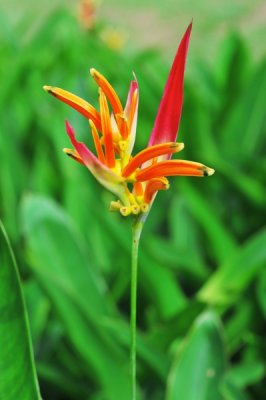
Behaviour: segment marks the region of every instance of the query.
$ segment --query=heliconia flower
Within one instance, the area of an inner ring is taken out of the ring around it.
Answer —
[[[181,41],[170,72],[147,147],[132,157],[132,152],[136,135],[139,94],[138,82],[135,77],[131,82],[125,106],[124,108],[115,90],[104,76],[93,68],[89,71],[99,87],[99,111],[89,103],[72,93],[56,87],[44,86],[45,90],[61,101],[69,105],[88,119],[95,148],[95,154],[83,143],[77,140],[75,133],[69,122],[66,122],[66,130],[74,149],[64,149],[65,153],[73,159],[86,166],[98,181],[106,188],[117,196],[119,200],[111,202],[110,210],[119,210],[122,215],[147,213],[157,192],[169,188],[168,176],[197,176],[201,177],[213,175],[214,170],[196,162],[180,160],[170,160],[172,154],[181,151],[185,144],[176,142],[183,104],[183,87],[185,66],[192,24],[190,23]]]

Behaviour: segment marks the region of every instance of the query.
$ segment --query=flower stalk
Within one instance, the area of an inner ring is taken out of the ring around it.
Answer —
[[[131,384],[131,400],[136,400],[136,351],[137,345],[136,341],[137,337],[137,328],[136,330],[137,322],[137,287],[138,265],[138,257],[139,243],[142,230],[143,226],[143,222],[137,217],[133,220],[132,229],[132,243],[131,266],[131,290],[130,313],[130,329],[131,333],[130,348],[130,362]]]

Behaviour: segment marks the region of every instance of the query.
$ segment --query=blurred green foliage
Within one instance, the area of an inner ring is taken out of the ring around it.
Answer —
[[[101,37],[106,25],[99,24],[89,32],[82,31],[76,20],[65,11],[56,11],[31,35],[29,21],[23,19],[13,28],[1,15],[0,70],[1,75],[0,106],[0,214],[10,238],[18,262],[29,315],[38,376],[43,399],[125,400],[129,395],[129,301],[130,221],[108,211],[108,206],[113,197],[102,189],[86,169],[68,159],[60,150],[69,143],[64,131],[64,120],[68,119],[86,142],[90,142],[88,125],[82,116],[51,98],[41,89],[44,84],[62,87],[96,104],[97,88],[89,77],[89,68],[94,67],[102,72],[125,101],[132,70],[136,72],[140,87],[140,104],[136,151],[146,145],[170,66],[155,49],[133,53],[127,50],[113,51]],[[265,400],[265,370],[266,260],[265,188],[266,180],[265,100],[266,84],[266,58],[255,65],[241,38],[235,33],[223,40],[219,57],[212,71],[200,61],[188,69],[185,85],[185,100],[179,138],[187,146],[181,157],[198,161],[215,168],[217,173],[210,179],[180,178],[171,180],[171,189],[158,195],[144,230],[140,250],[138,316],[138,378],[140,399],[229,400]],[[7,288],[1,281],[0,297],[5,295]],[[0,344],[0,360],[5,357]],[[5,399],[0,384],[0,400]]]

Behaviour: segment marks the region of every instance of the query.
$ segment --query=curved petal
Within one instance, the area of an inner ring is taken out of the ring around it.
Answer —
[[[136,79],[136,78],[132,81],[131,81],[127,99],[125,109],[124,111],[127,122],[128,120],[129,139],[128,146],[126,152],[127,155],[130,155],[134,146],[136,134],[137,120],[138,113],[139,91],[138,83]]]
[[[152,132],[147,146],[151,146],[155,144],[172,141],[171,142],[176,141],[177,133],[181,116],[183,101],[183,86],[185,66],[191,30],[192,28],[192,21],[186,31],[180,43],[169,75],[159,107]]]
[[[168,160],[166,161],[162,161],[141,170],[137,171],[136,176],[136,180],[141,182],[149,180],[155,178],[169,176],[200,176],[198,177],[210,176],[214,174],[214,169],[209,168],[202,164],[201,163],[183,160]]]
[[[93,68],[91,68],[90,71],[91,76],[93,77],[95,81],[98,85],[103,91],[110,103],[112,107],[114,114],[119,114],[123,112],[123,109],[119,98],[117,94],[114,89],[104,76],[99,72]]]
[[[98,112],[92,105],[81,98],[77,96],[72,93],[60,88],[49,86],[43,86],[43,89],[58,99],[76,110],[88,119],[92,119],[95,124],[97,128],[97,129],[101,130],[101,123],[100,116]]]
[[[125,167],[122,172],[122,176],[128,177],[139,167],[144,163],[162,155],[168,154],[172,154],[182,150],[184,147],[184,143],[167,142],[169,143],[163,143],[148,147],[140,152],[130,160],[128,164]]]
[[[123,191],[123,188],[121,184],[124,180],[107,167],[89,150],[85,144],[76,140],[75,133],[73,129],[68,121],[66,121],[66,131],[74,147],[78,153],[82,160],[84,164],[101,184],[110,191],[114,193],[120,197]]]
[[[153,200],[156,194],[159,190],[166,190],[170,187],[169,182],[165,177],[158,177],[160,178],[155,178],[148,181],[145,188],[144,197],[144,202],[149,204],[152,203]]]

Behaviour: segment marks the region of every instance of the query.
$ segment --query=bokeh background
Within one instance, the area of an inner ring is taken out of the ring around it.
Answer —
[[[171,179],[171,189],[158,195],[145,227],[140,252],[138,319],[138,375],[140,399],[229,400],[264,400],[266,396],[265,382],[266,248],[266,162],[265,158],[266,146],[266,50],[265,1],[251,1],[167,0],[163,2],[114,0],[98,2],[57,1],[50,5],[25,0],[2,2],[0,18],[0,214],[10,238],[18,262],[28,309],[38,375],[44,400],[91,400],[126,400],[129,386],[128,352],[129,348],[130,221],[107,211],[113,196],[103,190],[85,169],[65,156],[60,149],[70,146],[64,131],[64,121],[68,119],[86,142],[90,141],[87,121],[74,111],[50,97],[41,89],[44,84],[62,87],[97,105],[97,89],[88,72],[91,67],[98,69],[108,78],[124,101],[133,70],[139,79],[140,102],[136,152],[146,145],[170,66],[181,36],[193,17],[193,27],[185,80],[185,98],[179,138],[186,146],[181,158],[198,161],[216,169],[216,174],[211,179],[179,178]]]

